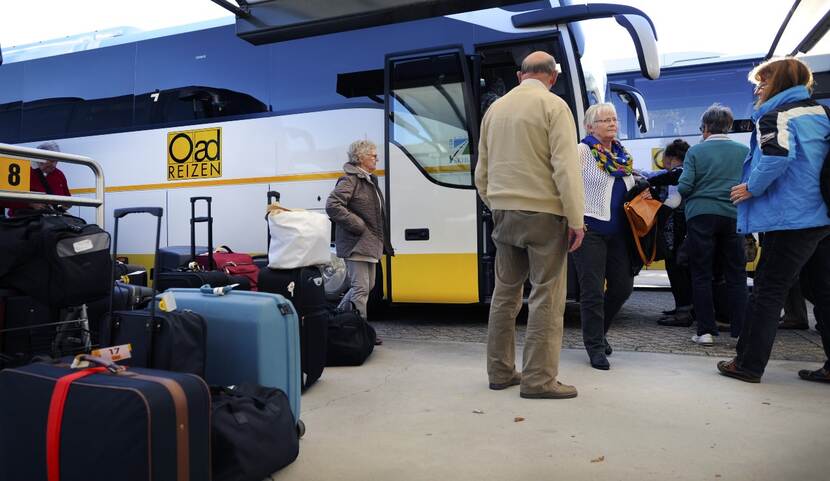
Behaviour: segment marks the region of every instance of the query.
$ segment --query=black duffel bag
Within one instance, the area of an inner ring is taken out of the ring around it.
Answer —
[[[233,388],[211,387],[213,409],[212,416],[212,459],[213,481],[261,481],[294,461],[299,454],[299,432],[287,397],[281,389],[263,387],[255,384],[242,383]]]
[[[0,250],[4,253],[0,266],[0,287],[17,289],[53,307],[75,306],[108,296],[112,285],[111,280],[112,261],[110,255],[110,235],[95,224],[87,224],[83,219],[69,215],[53,213],[38,213],[0,220]]]
[[[351,303],[351,309],[336,309],[332,311],[328,323],[328,340],[326,360],[326,366],[361,366],[373,351],[377,336],[373,327],[364,320],[355,306]]]

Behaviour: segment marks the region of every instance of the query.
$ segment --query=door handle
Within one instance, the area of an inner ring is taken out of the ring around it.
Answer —
[[[419,229],[405,229],[405,241],[427,241],[430,237],[428,228],[421,228]]]

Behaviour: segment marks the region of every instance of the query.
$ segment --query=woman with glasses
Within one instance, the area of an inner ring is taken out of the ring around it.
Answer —
[[[830,149],[830,121],[826,108],[811,99],[813,76],[808,66],[795,57],[766,61],[749,74],[749,81],[756,85],[757,103],[752,117],[756,124],[751,140],[751,155],[744,163],[741,183],[731,188],[731,200],[737,207],[737,226],[740,233],[765,232],[760,258],[755,274],[753,291],[747,307],[745,323],[741,332],[734,360],[718,362],[717,368],[724,375],[752,383],[760,382],[770,356],[778,326],[778,319],[788,291],[801,271],[808,278],[819,317],[824,321],[830,311],[830,220],[828,213],[830,198],[830,166],[826,160]],[[802,370],[798,374],[803,380],[830,383],[830,329],[825,322],[821,329],[823,346],[828,359],[818,370]]]
[[[579,281],[581,318],[584,344],[593,368],[607,371],[611,366],[606,356],[613,352],[605,336],[614,318],[633,290],[633,275],[628,239],[631,234],[623,209],[627,192],[634,187],[633,158],[616,138],[618,126],[615,108],[609,103],[591,105],[585,113],[585,125],[589,135],[578,144],[578,153],[581,160],[585,194],[585,217],[586,233],[581,247],[573,255]]]
[[[334,190],[327,199],[326,211],[335,224],[335,240],[337,255],[346,260],[347,272],[351,287],[340,303],[340,308],[349,308],[350,303],[354,303],[363,318],[367,319],[367,304],[370,292],[375,285],[378,262],[384,254],[393,255],[385,220],[385,203],[374,171],[377,164],[377,148],[373,142],[366,140],[357,140],[350,145],[348,151],[348,161],[344,166],[344,175],[338,179]]]

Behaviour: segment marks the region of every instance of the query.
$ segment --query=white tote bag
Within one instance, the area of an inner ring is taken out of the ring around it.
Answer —
[[[330,243],[331,239],[331,223],[327,215],[300,209],[288,209],[273,203],[268,208],[268,221],[271,238],[268,254],[268,267],[274,269],[290,269],[314,265],[327,264],[331,261]]]

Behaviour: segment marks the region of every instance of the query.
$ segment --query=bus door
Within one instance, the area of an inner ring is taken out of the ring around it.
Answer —
[[[462,46],[387,55],[385,65],[385,141],[386,195],[389,214],[390,238],[397,255],[386,260],[386,297],[392,302],[479,303],[477,197],[473,181],[473,174],[478,126],[477,110],[472,94],[470,68]]]
[[[479,78],[478,86],[480,91],[478,106],[481,118],[492,103],[511,89],[518,85],[517,73],[524,58],[533,51],[544,51],[552,55],[556,59],[560,73],[552,91],[566,102],[574,112],[583,105],[574,94],[576,88],[573,80],[580,81],[569,66],[572,62],[572,55],[563,44],[561,32],[552,32],[542,36],[512,41],[477,45],[474,70]],[[496,247],[492,240],[493,222],[491,212],[479,199],[477,209],[479,216],[479,260],[481,296],[483,301],[489,301],[495,284],[495,257]],[[570,298],[576,298],[577,283],[570,281],[568,285]]]

